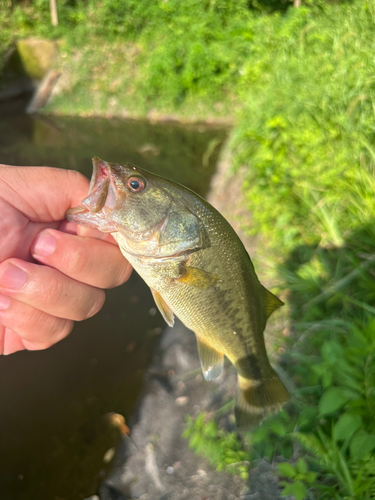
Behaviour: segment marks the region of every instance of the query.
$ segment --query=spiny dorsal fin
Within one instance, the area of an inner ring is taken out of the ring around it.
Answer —
[[[273,294],[262,285],[262,287],[265,293],[266,312],[267,318],[273,313],[271,312],[273,312],[284,304],[280,299]]]
[[[174,316],[173,312],[167,304],[159,293],[151,288],[151,291],[154,298],[156,304],[159,310],[167,324],[171,327],[173,327],[174,323]]]
[[[201,365],[204,377],[207,380],[212,380],[218,377],[222,373],[224,361],[224,355],[220,352],[215,349],[204,342],[197,337],[198,352]]]

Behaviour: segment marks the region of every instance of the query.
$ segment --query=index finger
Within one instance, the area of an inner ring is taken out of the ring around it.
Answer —
[[[30,220],[34,222],[44,222],[59,221],[65,219],[65,214],[68,209],[77,205],[86,197],[89,185],[89,180],[77,171],[46,167],[20,167],[0,165],[0,197],[26,216]]]
[[[110,233],[104,233],[95,228],[81,225],[76,223],[74,223],[64,220],[59,225],[58,229],[63,232],[75,235],[92,238],[100,239],[117,245],[117,243],[114,239]]]
[[[124,258],[117,246],[102,240],[78,236],[51,229],[47,229],[39,233],[32,246],[31,251],[34,258],[40,262],[56,269],[68,276],[83,283],[99,288],[113,288],[125,282],[130,276],[132,268],[128,261]]]

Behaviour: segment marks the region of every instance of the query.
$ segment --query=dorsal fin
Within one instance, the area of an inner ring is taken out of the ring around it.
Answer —
[[[280,299],[273,294],[262,285],[261,285],[264,291],[265,295],[266,314],[268,319],[272,312],[273,312],[284,304]]]

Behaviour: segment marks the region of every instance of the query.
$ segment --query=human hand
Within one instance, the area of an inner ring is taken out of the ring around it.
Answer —
[[[103,289],[117,286],[125,282],[130,276],[131,266],[124,258],[111,236],[65,221],[65,213],[69,208],[79,205],[88,192],[89,181],[78,172],[44,167],[12,167],[0,165],[0,354],[8,354],[24,349],[35,350],[47,348],[67,336],[73,328],[73,321],[83,320],[96,314],[104,304],[105,296]]]

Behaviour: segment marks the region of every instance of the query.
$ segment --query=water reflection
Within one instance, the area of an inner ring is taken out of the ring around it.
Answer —
[[[134,407],[142,385],[142,376],[148,364],[153,346],[164,325],[159,313],[155,314],[155,307],[149,290],[135,273],[126,285],[107,292],[107,302],[99,315],[75,326],[72,335],[49,350],[38,352],[20,352],[0,359],[0,497],[5,500],[64,500],[75,500],[84,498],[95,492],[105,472],[106,464],[102,457],[119,441],[119,430],[104,416],[109,412],[117,412],[127,417]],[[78,170],[91,176],[91,157],[97,155],[110,161],[127,161],[183,183],[204,196],[227,130],[202,126],[183,126],[172,124],[153,125],[146,122],[114,120],[40,117],[34,118],[22,114],[14,106],[0,109],[0,162],[21,165],[47,165]]]
[[[4,163],[23,165],[44,165],[79,170],[90,178],[92,169],[90,159],[95,155],[112,162],[129,162],[182,183],[202,195],[206,192],[224,139],[227,133],[226,129],[203,125],[183,125],[172,123],[154,124],[144,121],[92,118],[54,117],[32,117],[21,114],[5,113],[0,111],[0,160]]]

